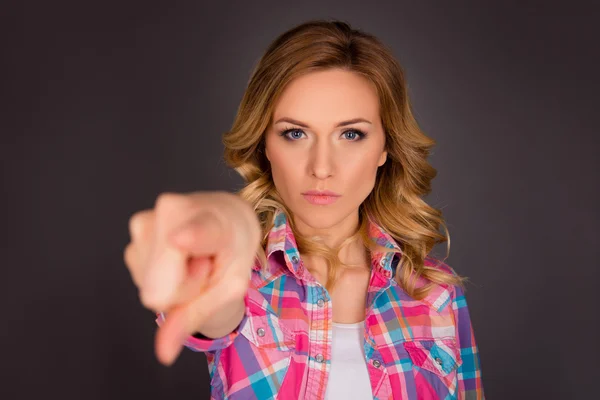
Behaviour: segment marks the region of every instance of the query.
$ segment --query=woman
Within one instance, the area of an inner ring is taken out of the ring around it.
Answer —
[[[444,225],[441,212],[423,202],[437,171],[425,160],[435,142],[421,132],[412,114],[403,72],[389,50],[374,37],[341,21],[309,21],[279,36],[267,50],[252,75],[231,131],[224,135],[225,159],[248,183],[237,195],[220,192],[160,195],[154,209],[137,212],[130,220],[132,241],[124,255],[144,305],[157,312],[158,331],[155,349],[160,360],[169,365],[184,346],[207,354],[213,399],[483,399],[479,358],[462,286],[464,281],[449,266],[429,255],[434,245],[449,239],[437,230]]]

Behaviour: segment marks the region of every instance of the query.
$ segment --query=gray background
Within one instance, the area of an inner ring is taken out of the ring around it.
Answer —
[[[152,206],[157,195],[163,191],[236,190],[243,181],[222,162],[221,134],[229,128],[251,71],[268,44],[280,33],[305,20],[320,17],[339,17],[387,42],[405,68],[416,115],[425,133],[439,141],[430,160],[439,172],[427,201],[443,209],[451,234],[450,266],[471,278],[467,298],[480,351],[487,399],[575,399],[595,397],[592,386],[599,377],[597,288],[598,274],[598,158],[596,121],[598,105],[598,14],[590,5],[540,2],[392,2],[367,5],[363,2],[224,2],[208,7],[194,1],[181,5],[106,2],[21,2],[2,7],[0,28],[2,49],[2,117],[0,121],[2,177],[1,349],[0,399],[32,399],[48,395],[63,399],[208,398],[209,384],[205,356],[185,350],[171,369],[158,364],[153,353],[154,315],[140,304],[121,255],[129,239],[127,222],[133,212]]]

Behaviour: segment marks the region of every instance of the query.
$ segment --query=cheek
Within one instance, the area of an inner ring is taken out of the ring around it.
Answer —
[[[343,168],[346,183],[346,187],[351,190],[358,196],[366,196],[372,189],[375,183],[377,171],[377,160],[355,158],[352,162],[346,162]]]
[[[349,157],[345,160],[343,170],[344,168],[345,174],[350,177],[354,177],[353,179],[360,181],[367,181],[375,177],[378,167],[378,159],[374,159],[371,155],[370,157]]]
[[[274,152],[270,153],[272,174],[274,182],[280,193],[287,191],[284,188],[291,186],[298,180],[297,174],[300,169],[298,165],[291,157],[287,157],[281,153]]]

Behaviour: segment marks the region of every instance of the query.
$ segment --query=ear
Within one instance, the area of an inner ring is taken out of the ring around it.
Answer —
[[[387,151],[383,151],[380,157],[378,164],[379,167],[383,165],[386,162],[387,158]]]

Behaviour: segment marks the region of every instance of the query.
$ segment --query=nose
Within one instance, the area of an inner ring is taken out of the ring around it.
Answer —
[[[309,159],[309,163],[310,173],[318,179],[326,179],[332,176],[334,171],[334,156],[331,144],[324,140],[316,140],[311,149],[311,153]]]

